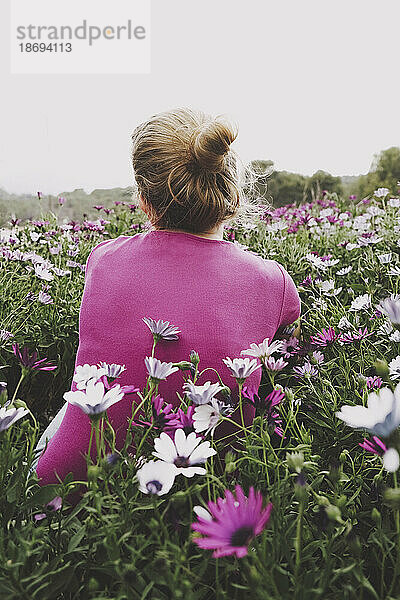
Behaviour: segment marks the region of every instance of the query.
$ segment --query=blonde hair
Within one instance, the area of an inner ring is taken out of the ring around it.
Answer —
[[[132,161],[138,192],[149,212],[149,218],[153,226],[158,229],[179,229],[202,234],[213,229],[221,223],[242,215],[249,216],[249,203],[244,196],[244,186],[249,190],[248,177],[243,177],[245,169],[236,153],[230,147],[237,136],[237,129],[220,116],[214,118],[200,111],[182,108],[155,114],[135,129],[132,135]]]

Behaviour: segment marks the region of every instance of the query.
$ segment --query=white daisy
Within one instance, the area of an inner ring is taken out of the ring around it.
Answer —
[[[374,435],[385,438],[389,436],[400,424],[400,384],[398,384],[394,392],[388,387],[382,388],[368,395],[367,407],[346,405],[342,407],[340,411],[335,415],[351,427],[366,429]],[[399,359],[399,370],[400,368],[400,356]]]
[[[85,391],[81,391],[79,390],[66,392],[63,397],[68,403],[78,407],[86,414],[91,417],[100,415],[105,412],[108,408],[122,399],[124,395],[119,384],[113,386],[105,393],[104,385],[102,381],[95,383],[92,381],[87,386]]]
[[[179,370],[179,368],[174,366],[172,362],[166,363],[161,361],[156,358],[152,357],[145,357],[145,363],[149,377],[155,381],[160,381],[166,379],[170,375],[175,372]]]
[[[353,300],[349,309],[350,310],[354,310],[356,311],[370,308],[371,306],[371,296],[367,293],[357,297]]]
[[[379,216],[381,216],[385,214],[385,211],[378,207],[373,205],[372,205],[367,208],[367,213],[374,217]]]
[[[244,358],[236,358],[232,359],[228,357],[222,360],[227,367],[230,371],[232,376],[239,382],[244,382],[246,378],[250,376],[257,369],[261,368],[261,364],[258,364],[256,359]]]
[[[399,343],[400,341],[400,330],[394,330],[389,336],[390,341],[392,341],[396,343]]]
[[[353,326],[345,316],[344,316],[339,320],[338,327],[340,329],[351,329]]]
[[[288,363],[284,361],[282,357],[276,360],[273,356],[270,356],[270,357],[266,359],[265,366],[268,371],[273,372],[278,372],[282,370]]]
[[[384,187],[381,187],[374,191],[374,196],[380,198],[384,198],[388,195],[389,191],[389,189]]]
[[[113,364],[109,364],[105,362],[99,362],[99,367],[105,371],[105,375],[110,378],[114,379],[118,377],[125,371],[126,371],[126,367],[125,365]]]
[[[250,344],[250,348],[246,350],[242,350],[240,353],[241,355],[250,356],[262,359],[264,359],[274,353],[282,351],[283,343],[281,340],[277,340],[270,342],[270,338],[265,338],[260,344],[252,343]]]
[[[180,333],[180,330],[176,327],[172,325],[167,321],[160,320],[156,321],[148,317],[144,317],[142,319],[149,328],[153,336],[156,341],[161,340],[171,341],[178,340],[178,336],[177,333]]]
[[[377,255],[378,261],[379,259],[380,264],[387,264],[391,262],[392,258],[392,253],[387,253],[385,254]]]
[[[16,408],[15,407],[9,408],[4,406],[0,408],[0,432],[1,432],[9,428],[11,425],[24,416],[30,411],[22,407]]]
[[[177,471],[175,465],[160,460],[156,461],[152,460],[144,464],[135,474],[139,484],[139,490],[144,493],[161,496],[169,492],[174,482]]]
[[[344,267],[336,272],[336,275],[341,276],[345,275],[351,272],[352,270],[352,266],[350,265],[346,267]]]
[[[85,365],[78,365],[75,370],[73,380],[76,384],[78,390],[84,390],[89,383],[96,383],[101,377],[107,373],[106,369],[103,368],[96,365],[83,364]]]
[[[335,283],[333,279],[329,280],[323,281],[317,281],[316,286],[320,288],[321,292],[327,295],[332,295],[336,296],[337,295],[341,292],[342,288],[342,287],[335,289]]]
[[[201,405],[206,404],[212,400],[216,394],[224,388],[218,383],[213,384],[209,381],[202,385],[195,385],[192,381],[188,381],[184,383],[183,388],[188,399],[192,401],[196,405]]]
[[[34,264],[34,271],[36,276],[41,279],[46,281],[50,281],[54,279],[54,276],[49,270],[39,263]]]
[[[378,309],[386,315],[389,319],[392,324],[396,326],[400,326],[400,294],[394,295],[392,295],[384,300],[378,305]]]
[[[388,366],[389,366],[389,370],[390,376],[394,379],[399,379],[400,377],[400,355],[399,355],[391,361]]]
[[[197,474],[205,474],[207,470],[203,467],[195,466],[192,465],[204,464],[207,458],[216,454],[216,451],[211,447],[209,442],[202,442],[202,438],[196,436],[196,432],[192,432],[186,437],[184,429],[177,429],[175,432],[174,441],[163,431],[159,437],[154,440],[154,450],[153,455],[165,462],[175,465],[177,471],[187,477],[191,477]]]
[[[196,433],[205,432],[206,436],[210,431],[213,436],[216,427],[220,422],[222,416],[233,410],[221,402],[214,398],[213,397],[210,404],[206,404],[196,407],[193,414],[193,418],[194,428]]]

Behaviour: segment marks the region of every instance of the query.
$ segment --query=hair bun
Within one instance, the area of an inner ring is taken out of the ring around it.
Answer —
[[[224,157],[230,149],[230,144],[237,138],[237,133],[229,125],[219,121],[215,120],[204,123],[194,135],[192,139],[192,144],[191,148],[194,159],[200,168],[210,172],[218,172],[222,170],[224,166]]]

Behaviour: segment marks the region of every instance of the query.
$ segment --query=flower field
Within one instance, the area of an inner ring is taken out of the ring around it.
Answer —
[[[142,315],[148,329],[147,381],[131,382],[136,395],[125,448],[117,451],[106,411],[129,391],[117,381],[125,366],[104,364],[74,366],[78,340],[78,321],[86,261],[91,249],[102,240],[144,231],[149,225],[134,203],[115,202],[113,206],[97,206],[98,220],[66,221],[62,215],[64,199],[60,199],[58,214],[46,213],[41,219],[22,223],[15,217],[0,232],[0,599],[116,599],[193,600],[253,598],[263,600],[400,599],[400,489],[398,482],[400,439],[400,197],[393,197],[382,187],[363,199],[346,199],[325,192],[312,203],[267,209],[260,223],[226,227],[225,238],[247,251],[280,262],[294,279],[302,299],[301,339],[289,327],[278,340],[256,340],[238,356],[221,357],[232,376],[224,382],[215,372],[204,386],[195,382],[206,366],[196,348],[179,363],[164,363],[157,359],[157,341],[179,339],[179,324],[158,320],[160,315]],[[58,484],[41,487],[34,471],[35,447],[43,431],[65,401],[79,407],[91,419],[92,434],[88,451],[88,482],[75,482],[70,475]],[[180,369],[182,377],[181,407],[176,410],[158,394],[159,382]],[[217,435],[219,424],[236,416],[238,436],[229,452]],[[252,427],[244,427],[243,404],[252,403],[257,412]],[[259,390],[245,386],[248,375],[261,368],[262,382]],[[232,404],[229,387],[239,387],[239,403]],[[90,458],[90,448],[96,448],[97,461]],[[80,489],[80,502],[71,500]],[[73,379],[78,390],[70,391]]]

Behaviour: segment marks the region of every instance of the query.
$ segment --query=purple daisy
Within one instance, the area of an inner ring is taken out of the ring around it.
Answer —
[[[61,509],[62,505],[62,498],[58,496],[57,496],[47,504],[45,508],[46,512],[47,513],[41,513],[34,515],[34,517],[35,521],[39,521],[42,520],[48,516],[52,513],[57,511]]]
[[[299,347],[299,339],[296,337],[291,337],[291,338],[283,340],[282,341],[282,346],[280,352],[283,356],[286,359],[292,357],[296,352],[296,351]]]
[[[352,332],[342,334],[342,335],[337,339],[344,344],[348,344],[353,343],[357,341],[360,341],[372,335],[373,335],[373,331],[368,333],[367,327],[366,329],[365,327],[363,331],[360,327],[358,331],[359,332],[355,332],[351,333]]]
[[[367,389],[379,389],[383,386],[383,381],[381,377],[377,376],[370,376],[366,378],[366,381]]]
[[[187,409],[186,413],[181,409],[183,408],[178,408],[176,415],[177,419],[175,427],[175,421],[173,424],[169,424],[170,431],[167,431],[167,433],[172,433],[176,429],[182,428],[186,435],[194,431],[194,424],[193,417],[194,411],[196,407],[194,405],[190,405]],[[171,429],[173,425],[174,429],[172,431]]]
[[[139,420],[133,422],[136,426],[151,427],[151,426],[157,430],[166,431],[174,431],[178,428],[180,428],[180,422],[177,417],[176,413],[172,412],[172,404],[165,403],[163,398],[158,394],[152,401],[152,413],[151,422]]]
[[[12,345],[13,351],[15,355],[18,359],[23,367],[24,367],[36,370],[47,371],[51,371],[57,369],[57,365],[53,365],[49,362],[47,362],[47,358],[37,360],[37,356],[38,356],[36,351],[30,356],[28,353],[28,348],[26,347],[23,348],[22,353],[17,343]]]
[[[333,327],[329,327],[328,329],[323,328],[321,333],[320,331],[316,336],[311,336],[310,340],[312,344],[316,346],[320,346],[325,347],[334,342],[338,337]]]
[[[249,496],[246,497],[240,485],[235,485],[236,498],[230,490],[225,490],[225,498],[218,498],[216,503],[208,501],[209,515],[198,516],[198,521],[192,524],[192,528],[205,537],[197,537],[193,540],[200,548],[214,550],[212,557],[216,558],[224,556],[235,555],[239,558],[246,556],[248,552],[248,544],[263,531],[270,518],[272,507],[272,502],[262,509],[263,498],[260,492],[255,492],[253,487],[250,487]]]
[[[280,389],[273,389],[271,393],[267,395],[265,399],[261,399],[257,393],[257,388],[254,386],[245,386],[243,389],[242,394],[245,401],[253,406],[256,410],[257,414],[264,415],[266,417],[268,424],[279,437],[284,438],[284,433],[282,427],[282,420],[280,417],[279,413],[274,410],[275,406],[279,405],[285,396],[285,393]]]
[[[318,374],[318,370],[316,366],[311,364],[308,360],[301,366],[295,366],[293,369],[293,374],[294,372],[296,378],[298,378],[307,377],[307,378],[316,376]]]
[[[379,437],[373,436],[371,441],[366,438],[365,437],[363,442],[359,444],[363,449],[371,453],[381,456],[383,456],[387,450],[386,446]]]

